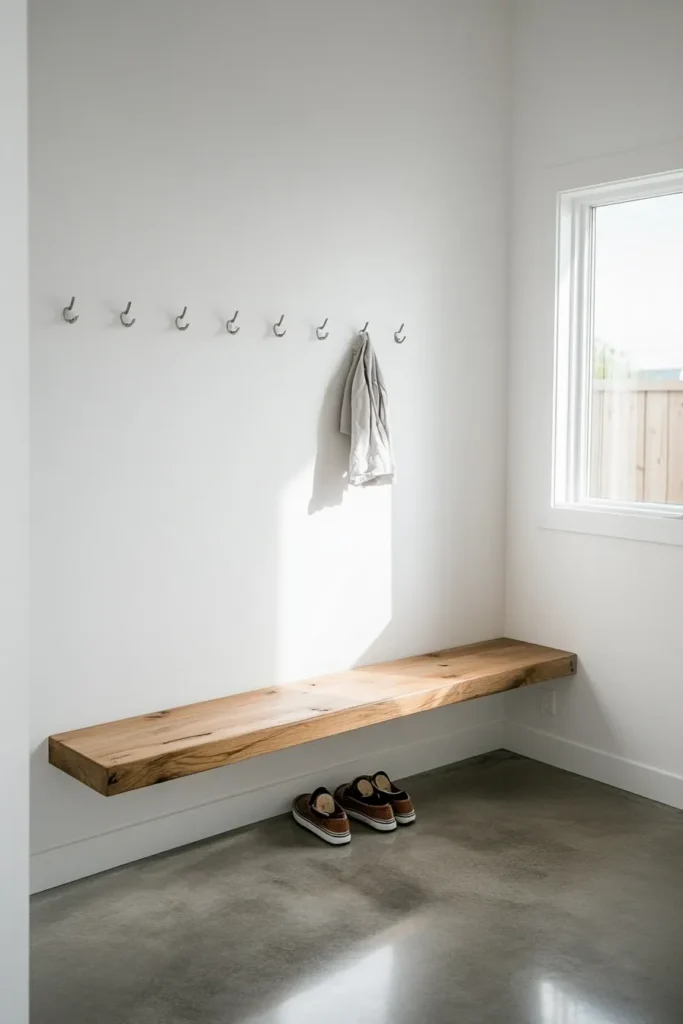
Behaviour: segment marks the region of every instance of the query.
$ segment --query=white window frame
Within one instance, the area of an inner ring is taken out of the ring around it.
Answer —
[[[601,206],[683,192],[683,174],[682,170],[558,193],[557,224],[556,309],[552,487],[551,508],[571,513],[576,529],[592,532],[587,523],[580,525],[580,519],[598,515],[602,522],[595,532],[618,536],[632,536],[623,516],[659,522],[635,535],[637,539],[650,539],[683,544],[683,505],[620,501],[590,497],[588,488],[589,474],[592,346],[593,342],[593,293],[595,258],[595,210]]]

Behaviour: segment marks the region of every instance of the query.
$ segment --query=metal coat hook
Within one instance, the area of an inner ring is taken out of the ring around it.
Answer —
[[[73,309],[76,297],[72,296],[70,304],[63,309],[63,317],[65,321],[71,324],[75,323],[79,318],[78,314],[70,318],[67,314]]]
[[[284,318],[284,314],[282,314],[278,322],[273,325],[273,330],[274,334],[278,337],[283,337],[286,333],[286,329],[278,330],[281,326]]]
[[[184,331],[188,329],[190,325],[190,323],[183,325],[180,324],[179,321],[185,318],[187,311],[187,306],[185,306],[181,314],[175,318],[175,323],[178,330]]]
[[[236,319],[239,314],[239,310],[236,310],[232,318],[227,321],[226,324],[227,331],[231,334],[235,334],[240,331],[240,327],[234,325]]]
[[[366,321],[365,326],[361,329],[360,333],[361,337],[367,339],[368,335],[368,331],[369,321]]]
[[[329,331],[321,334],[324,330],[328,322],[327,316],[324,321],[320,327],[316,327],[316,333],[319,340],[325,340],[329,335]]]
[[[394,332],[394,339],[397,344],[402,344],[406,339],[406,335],[400,337],[402,331],[403,331],[405,325],[403,322],[398,330],[399,331]]]
[[[129,301],[125,310],[120,313],[120,320],[123,326],[127,328],[132,326],[136,322],[136,318],[134,317],[129,321],[127,321],[123,318],[130,313],[131,305],[131,301]]]

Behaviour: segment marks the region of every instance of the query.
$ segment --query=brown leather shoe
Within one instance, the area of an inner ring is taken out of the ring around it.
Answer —
[[[358,820],[379,831],[391,831],[396,829],[396,821],[391,803],[387,794],[382,794],[373,784],[371,779],[367,776],[359,776],[350,783],[342,784],[335,792],[335,798],[350,818]]]
[[[347,844],[351,839],[350,825],[346,814],[344,810],[324,787],[320,787],[311,794],[302,794],[295,798],[292,805],[292,815],[297,823],[331,845],[340,845]]]
[[[411,798],[407,792],[398,788],[390,779],[385,772],[378,772],[370,778],[374,788],[384,799],[388,799],[392,806],[397,823],[401,825],[410,824],[416,820],[416,813]]]

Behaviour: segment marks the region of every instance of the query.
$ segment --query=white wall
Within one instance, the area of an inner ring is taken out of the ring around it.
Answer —
[[[580,678],[558,689],[557,715],[549,719],[541,716],[539,694],[531,691],[506,696],[508,746],[540,758],[683,807],[683,747],[680,740],[683,715],[683,548],[546,530],[539,527],[549,491],[553,337],[555,196],[558,190],[683,167],[683,4],[669,0],[520,0],[516,8],[515,59],[514,178],[509,440],[509,518],[507,564],[507,632],[571,649],[580,654]]]
[[[2,313],[0,340],[0,696],[3,723],[0,750],[0,836],[0,1020],[5,1024],[26,1024],[28,1017],[28,745],[28,396],[26,119],[26,13],[24,0],[5,0],[0,9],[0,306]]]
[[[366,730],[106,802],[46,764],[47,734],[366,662],[499,635],[502,629],[505,392],[507,109],[507,6],[504,0],[351,0],[345,4],[156,0],[34,0],[30,17],[33,364],[34,669],[32,699],[34,886],[42,887],[281,810],[311,780],[335,782],[359,767],[416,770],[496,746],[503,703],[492,700]],[[367,319],[386,376],[392,407],[398,477],[394,487],[343,493],[344,445],[335,432],[341,372],[353,333]],[[75,292],[79,322],[66,326],[60,310]],[[137,324],[125,331],[117,316],[130,298]],[[241,334],[229,338],[223,322],[239,306]],[[288,334],[278,342],[268,324],[284,311]],[[331,337],[318,343],[312,327],[329,315]],[[191,329],[178,333],[172,319],[187,304]],[[391,336],[404,320],[408,341],[399,348]]]

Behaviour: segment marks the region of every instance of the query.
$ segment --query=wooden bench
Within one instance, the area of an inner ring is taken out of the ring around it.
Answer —
[[[576,670],[575,654],[505,638],[343,672],[282,686],[266,688],[60,734],[49,738],[49,762],[103,795],[111,796],[211,769],[320,738],[459,702],[573,674]]]

